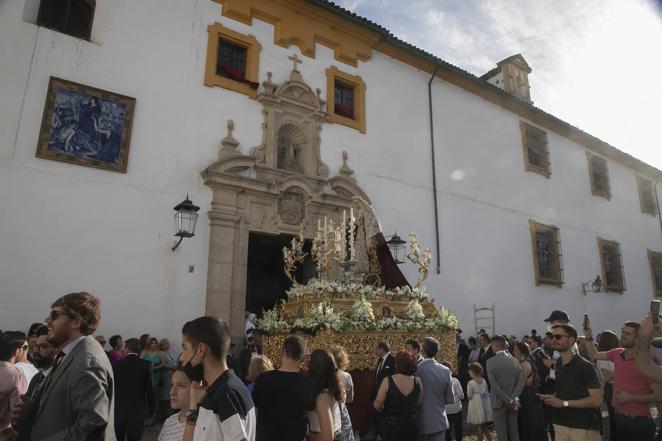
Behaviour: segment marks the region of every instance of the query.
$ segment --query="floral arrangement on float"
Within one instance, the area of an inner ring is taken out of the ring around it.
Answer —
[[[329,331],[342,333],[396,331],[446,331],[455,329],[460,325],[457,317],[443,306],[438,307],[430,300],[422,283],[427,277],[432,254],[429,248],[422,250],[414,232],[408,236],[411,251],[407,256],[410,261],[418,266],[419,276],[417,283],[413,288],[407,285],[390,289],[356,280],[353,270],[356,265],[355,220],[351,209],[349,219],[343,211],[343,222],[336,226],[332,220],[318,221],[317,233],[313,241],[311,253],[319,277],[310,280],[306,285],[299,284],[294,275],[298,265],[302,263],[307,255],[303,250],[303,235],[293,238],[289,247],[283,248],[284,273],[292,282],[292,287],[287,292],[287,299],[272,309],[263,311],[256,327],[267,335],[276,333],[299,332],[314,334],[320,331]],[[338,280],[329,280],[330,267],[335,264],[342,270],[342,277]]]

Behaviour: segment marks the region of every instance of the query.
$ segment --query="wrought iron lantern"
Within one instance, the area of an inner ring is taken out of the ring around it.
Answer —
[[[397,232],[394,233],[386,243],[387,244],[396,264],[403,264],[405,261],[406,241],[402,240],[397,234]]]
[[[582,291],[585,296],[588,292],[592,292],[597,293],[602,292],[603,288],[603,283],[601,278],[598,274],[595,279],[593,281],[582,283]]]
[[[187,194],[186,199],[174,207],[175,212],[174,217],[176,236],[180,239],[172,249],[173,252],[180,244],[183,238],[189,238],[194,236],[198,215],[197,213],[200,208],[192,203]]]

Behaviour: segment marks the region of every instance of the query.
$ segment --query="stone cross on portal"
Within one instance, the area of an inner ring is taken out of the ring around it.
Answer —
[[[287,58],[290,60],[292,60],[293,64],[293,71],[298,71],[297,67],[297,63],[298,64],[302,63],[302,60],[298,58],[296,54],[294,54],[294,55]]]

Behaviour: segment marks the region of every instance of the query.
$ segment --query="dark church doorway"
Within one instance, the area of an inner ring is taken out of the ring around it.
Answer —
[[[286,277],[283,271],[283,261],[282,248],[290,245],[293,236],[284,234],[274,235],[250,232],[249,237],[246,294],[246,310],[259,316],[261,311],[273,308],[279,300],[287,298],[286,292],[292,285],[291,281]],[[303,285],[315,276],[315,265],[310,255],[311,241],[306,240],[304,244],[304,252],[308,254],[303,263],[297,268],[296,280]]]

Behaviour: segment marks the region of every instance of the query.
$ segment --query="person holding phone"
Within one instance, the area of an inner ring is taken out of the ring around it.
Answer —
[[[650,405],[662,401],[662,385],[652,383],[636,369],[635,362],[639,335],[640,323],[629,321],[622,326],[620,342],[622,347],[599,353],[592,343],[592,330],[589,322],[584,330],[588,344],[589,357],[593,360],[607,360],[613,362],[614,368],[613,397],[612,401],[615,412],[615,422],[617,435],[619,440],[653,440],[655,434],[656,426],[650,412]]]
[[[601,423],[597,409],[602,405],[603,395],[597,373],[592,363],[573,351],[573,347],[578,339],[577,332],[574,326],[567,324],[556,324],[551,329],[554,349],[561,355],[555,364],[556,377],[554,394],[538,394],[541,400],[553,409],[553,421],[556,440],[587,441],[601,441],[600,431]]]
[[[651,313],[649,312],[641,323],[639,333],[638,350],[636,354],[636,369],[650,381],[655,383],[662,384],[662,366],[658,366],[653,362],[650,350],[651,346],[651,341],[654,333],[659,333],[662,323],[658,322],[654,324]]]

